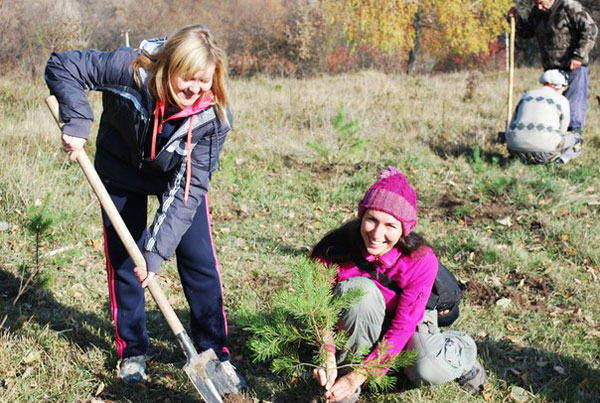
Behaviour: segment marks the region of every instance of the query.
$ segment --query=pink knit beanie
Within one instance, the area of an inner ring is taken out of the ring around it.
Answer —
[[[375,209],[390,214],[402,223],[403,236],[407,235],[413,230],[416,225],[417,211],[417,199],[415,191],[410,185],[404,175],[394,167],[389,167],[380,171],[377,181],[367,190],[358,206],[358,216],[362,219],[364,212],[368,209]]]

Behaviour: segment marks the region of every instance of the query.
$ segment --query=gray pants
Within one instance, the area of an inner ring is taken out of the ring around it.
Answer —
[[[512,151],[513,154],[517,156],[523,161],[527,163],[533,163],[546,164],[558,161],[566,163],[572,159],[580,156],[582,151],[583,139],[580,133],[576,132],[569,132],[562,135],[562,140],[559,151],[555,152],[516,152]]]
[[[423,319],[418,325],[416,330],[407,343],[406,350],[415,350],[418,354],[417,360],[413,366],[405,368],[405,373],[416,385],[440,384],[457,378],[471,370],[476,360],[476,346],[472,338],[462,332],[456,331],[449,331],[441,332],[437,326],[437,310],[427,310]],[[343,313],[340,319],[340,326],[347,331],[349,337],[346,350],[355,351],[362,347],[373,347],[379,340],[382,335],[385,316],[385,302],[383,296],[373,281],[367,278],[358,277],[339,283],[335,289],[335,294],[342,295],[356,287],[362,288],[365,294],[361,300]],[[341,363],[346,355],[342,352],[338,358]]]

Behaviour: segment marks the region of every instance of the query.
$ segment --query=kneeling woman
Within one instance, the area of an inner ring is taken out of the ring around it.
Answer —
[[[438,312],[425,309],[438,271],[438,259],[422,237],[412,232],[417,220],[417,198],[415,192],[402,173],[391,167],[380,172],[379,178],[366,192],[358,206],[358,218],[327,234],[313,249],[312,257],[328,264],[338,264],[337,282],[334,293],[341,295],[356,287],[364,289],[364,298],[342,314],[340,325],[349,335],[345,351],[355,351],[362,347],[371,348],[371,353],[365,358],[367,362],[379,356],[377,342],[384,339],[390,347],[386,352],[392,359],[404,349],[417,351],[418,357],[414,365],[405,369],[406,375],[417,385],[439,384],[455,379],[468,391],[481,392],[486,374],[476,358],[476,344],[467,334],[455,331],[440,332],[438,328]],[[333,401],[353,402],[357,400],[361,386],[367,379],[360,371],[352,371],[338,378],[337,365],[329,365],[328,374],[322,369],[315,370],[314,376],[326,390],[325,397]],[[344,359],[344,351],[337,355],[331,347],[329,362],[340,364]]]

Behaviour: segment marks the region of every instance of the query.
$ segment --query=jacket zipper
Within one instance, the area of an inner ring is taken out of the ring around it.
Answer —
[[[143,161],[145,157],[144,149],[145,147],[145,140],[147,136],[147,132],[150,125],[149,124],[149,119],[147,125],[146,123],[142,133],[140,146],[139,147],[140,151],[139,156],[140,154],[140,159],[138,169],[142,169]],[[143,122],[143,117],[142,120]]]

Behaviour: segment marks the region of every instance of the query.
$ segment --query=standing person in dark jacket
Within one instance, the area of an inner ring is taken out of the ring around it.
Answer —
[[[574,0],[534,0],[535,5],[529,14],[526,20],[519,18],[516,8],[511,9],[508,14],[517,17],[517,34],[525,38],[536,37],[539,45],[544,70],[557,69],[569,72],[568,90],[563,95],[569,100],[571,115],[568,131],[581,133],[585,122],[587,103],[589,54],[593,47],[598,33],[597,25],[581,4]]]
[[[210,178],[217,167],[219,155],[230,127],[231,118],[228,114],[228,97],[225,84],[226,74],[225,54],[215,43],[210,32],[198,24],[182,28],[169,38],[142,42],[140,50],[124,48],[109,52],[87,50],[53,53],[47,65],[45,76],[50,91],[59,100],[63,148],[74,160],[89,136],[93,115],[85,90],[103,91],[103,107],[96,144],[95,166],[122,217],[145,257],[147,269],[134,266],[109,219],[103,211],[103,225],[111,312],[116,330],[116,346],[120,361],[120,375],[128,383],[146,380],[146,364],[149,341],[146,329],[144,289],[160,271],[161,263],[176,253],[178,270],[191,313],[192,338],[200,351],[212,348],[230,371],[234,371],[226,344],[227,328],[218,263],[212,239],[207,194]],[[147,228],[147,196],[156,196],[160,204],[151,227]]]

